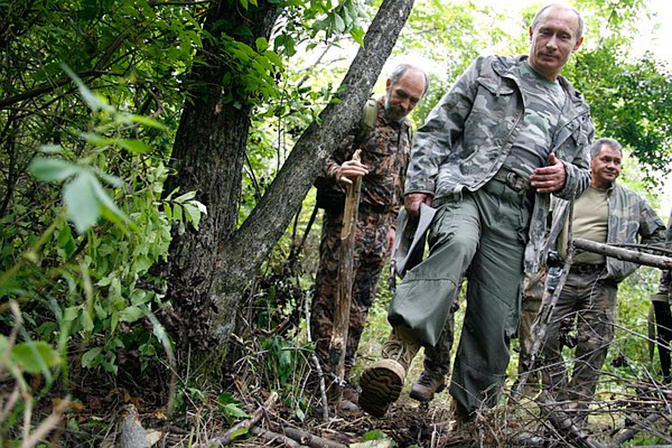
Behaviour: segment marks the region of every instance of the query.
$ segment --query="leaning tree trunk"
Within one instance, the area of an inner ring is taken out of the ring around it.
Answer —
[[[364,46],[358,53],[343,81],[338,96],[339,102],[332,102],[320,115],[320,120],[311,124],[298,140],[285,163],[265,194],[239,230],[232,230],[235,220],[249,119],[249,107],[236,108],[218,101],[220,95],[218,85],[225,68],[218,65],[221,55],[215,47],[206,50],[212,67],[194,73],[192,80],[212,87],[197,92],[186,106],[178,131],[173,156],[178,173],[168,185],[167,191],[179,185],[183,191],[195,190],[199,192],[198,199],[207,205],[209,213],[198,232],[190,231],[174,239],[170,251],[171,275],[169,285],[169,296],[183,324],[172,327],[174,335],[205,354],[213,354],[213,347],[225,347],[232,330],[238,307],[259,265],[269,254],[287,227],[326,159],[357,123],[361,111],[382,69],[411,10],[414,0],[384,0],[364,39]],[[260,0],[260,16],[267,20],[274,19],[273,11],[265,10]],[[211,23],[222,16],[219,10],[225,9],[220,0],[220,7],[213,15]],[[248,20],[248,26],[258,27],[258,20]],[[261,29],[255,29],[251,41],[260,35]],[[184,350],[187,344],[180,344],[177,349]]]
[[[319,116],[318,122],[313,122],[300,137],[280,171],[246,221],[224,244],[213,291],[213,302],[228,312],[217,314],[215,332],[223,340],[229,337],[235,317],[236,304],[243,302],[244,289],[249,286],[257,268],[269,254],[286,229],[327,158],[354,127],[360,118],[363,107],[411,11],[415,0],[384,0],[364,38],[364,45],[357,54],[339,88],[338,101],[330,103]]]
[[[214,307],[209,298],[215,272],[214,267],[222,244],[235,229],[242,182],[243,165],[250,122],[251,103],[245,98],[236,98],[238,108],[224,101],[223,76],[231,69],[217,36],[223,23],[234,29],[243,25],[250,29],[252,35],[241,37],[241,41],[253,47],[256,38],[263,37],[268,39],[278,14],[277,6],[263,0],[243,11],[236,1],[218,0],[212,4],[204,23],[204,30],[214,38],[204,40],[203,48],[197,57],[204,62],[194,67],[188,80],[188,93],[173,147],[171,165],[176,173],[165,182],[164,195],[179,187],[181,193],[196,191],[198,200],[207,206],[208,214],[202,218],[198,231],[190,227],[183,235],[174,230],[169,253],[169,286],[167,298],[172,304],[174,312],[165,316],[167,325],[178,344],[178,353],[185,353],[190,344],[197,351],[213,346],[210,328]],[[230,92],[245,91],[241,86],[227,86]]]

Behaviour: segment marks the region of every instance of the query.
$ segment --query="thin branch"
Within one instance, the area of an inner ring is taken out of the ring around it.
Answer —
[[[26,100],[31,99],[36,97],[53,91],[58,88],[67,85],[73,81],[68,77],[63,77],[63,78],[50,82],[44,84],[34,89],[8,98],[0,99],[0,109],[5,109],[14,104]],[[80,78],[86,78],[106,74],[96,70],[86,70],[88,71],[81,72],[77,74]]]
[[[259,422],[265,414],[267,410],[273,407],[279,398],[277,392],[272,392],[271,394],[264,404],[257,409],[253,414],[251,418],[237,424],[221,436],[213,438],[200,445],[197,445],[197,448],[204,448],[212,446],[225,446],[230,444],[237,436],[241,434],[241,430],[246,429],[248,430]]]
[[[40,424],[33,434],[23,441],[22,448],[32,448],[45,438],[47,434],[53,430],[59,423],[62,419],[65,412],[68,408],[70,403],[70,398],[66,397],[57,404],[51,414],[44,420]]]

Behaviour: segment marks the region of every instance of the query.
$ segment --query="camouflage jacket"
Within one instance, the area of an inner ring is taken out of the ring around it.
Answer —
[[[626,244],[638,244],[662,247],[665,240],[665,224],[647,201],[634,191],[614,183],[607,193],[609,214],[607,226],[607,244],[613,245]],[[624,261],[611,257],[606,257],[606,271],[600,277],[604,279],[614,279],[619,282],[636,270],[640,265],[636,263]],[[557,237],[564,226],[569,214],[569,201],[554,199],[552,203],[552,222],[549,240],[553,243],[557,242]]]
[[[390,213],[389,223],[394,226],[403,198],[404,177],[408,164],[410,149],[410,121],[407,117],[400,123],[388,120],[385,110],[385,96],[378,100],[376,124],[375,128],[360,145],[357,141],[358,136],[356,131],[345,140],[327,161],[324,176],[335,184],[335,174],[341,163],[352,158],[357,146],[362,149],[361,162],[368,167],[369,173],[362,178],[362,184],[360,200],[360,208],[379,213]]]
[[[660,281],[660,289],[659,294],[669,297],[672,293],[672,271],[666,270],[662,271]],[[672,210],[667,225],[665,244],[665,248],[668,250],[672,250]]]
[[[508,155],[522,126],[526,107],[520,87],[519,66],[528,56],[512,57],[489,56],[477,58],[452,88],[431,111],[426,121],[415,135],[404,193],[425,193],[433,195],[435,201],[439,203],[463,190],[476,191],[489,181],[501,167]],[[586,189],[590,183],[588,152],[594,133],[589,107],[582,98],[563,77],[558,78],[569,99],[560,118],[552,150],[564,163],[567,176],[566,184],[556,195],[567,198]],[[525,258],[526,271],[535,272],[539,264],[546,231],[546,220],[550,199],[550,194],[536,194]]]

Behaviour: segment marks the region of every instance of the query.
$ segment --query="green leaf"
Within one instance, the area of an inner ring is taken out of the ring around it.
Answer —
[[[262,53],[263,52],[268,49],[269,45],[267,39],[263,37],[260,37],[256,39],[255,44],[258,52]]]
[[[242,436],[247,434],[249,431],[249,429],[245,427],[241,427],[234,431],[233,432],[231,436],[234,440],[235,439]],[[247,417],[247,415],[243,416],[246,417]]]
[[[82,168],[72,163],[60,159],[34,158],[29,165],[29,172],[37,179],[46,182],[62,181],[78,173]]]
[[[84,309],[83,308],[81,315],[80,321],[83,329],[84,331],[89,333],[93,331],[94,327],[94,324],[91,315],[88,310]]]
[[[97,179],[89,172],[83,171],[65,186],[63,196],[64,202],[68,210],[69,216],[75,227],[78,233],[82,234],[96,223],[101,214],[99,201],[96,194],[96,186],[101,188]]]
[[[163,130],[167,127],[155,119],[149,117],[138,115],[130,115],[131,121],[150,127]]]
[[[110,175],[104,172],[98,168],[94,166],[93,170],[96,176],[108,184],[113,187],[120,188],[123,184],[123,180],[116,176]]]
[[[282,61],[278,55],[274,52],[270,50],[264,51],[264,55],[270,62],[279,67],[283,67]]]
[[[71,322],[75,320],[79,315],[80,311],[80,307],[78,306],[72,306],[74,307],[69,307],[64,310],[64,312],[63,316],[66,322]]]
[[[335,29],[338,33],[342,33],[345,30],[346,26],[344,21],[342,17],[338,15],[334,15],[334,25]]]
[[[125,322],[132,323],[144,317],[146,313],[142,309],[136,306],[131,306],[124,309],[119,312],[119,320]]]
[[[198,230],[199,225],[201,217],[201,213],[199,209],[196,205],[189,203],[183,204],[186,220],[191,223],[196,230]]]
[[[183,203],[192,199],[196,197],[196,192],[197,191],[193,190],[177,197],[178,198],[173,199],[173,201],[179,203]]]
[[[95,196],[99,204],[102,208],[102,212],[105,218],[113,222],[118,226],[123,229],[122,222],[130,223],[129,219],[116,205],[98,181],[94,178],[95,182],[92,186]]]
[[[103,110],[114,112],[114,108],[108,105],[106,101],[101,97],[93,93],[69,67],[64,62],[60,65],[66,73],[75,83],[78,87],[80,94],[88,106],[95,112]]]
[[[87,351],[82,357],[81,361],[82,367],[89,368],[95,367],[100,363],[100,359],[102,351],[102,347],[97,347]]]
[[[385,440],[387,437],[385,433],[381,430],[377,429],[376,430],[372,430],[367,432],[363,435],[363,440],[366,441],[381,440]]]
[[[81,138],[83,138],[86,142],[98,147],[102,147],[114,145],[117,141],[117,139],[109,138],[96,133],[88,132],[83,132],[79,134]]]
[[[63,148],[60,145],[46,144],[38,147],[38,151],[39,151],[46,154],[60,154],[63,152]]]
[[[12,360],[20,366],[25,371],[33,374],[37,374],[57,365],[60,360],[58,354],[50,345],[43,341],[30,341],[16,345],[12,348],[11,353]]]
[[[57,241],[59,246],[64,252],[66,258],[68,258],[73,254],[77,247],[71,232],[70,226],[66,224],[58,231]]]
[[[144,154],[150,151],[150,147],[143,142],[139,140],[133,140],[121,139],[117,141],[118,145],[127,150],[133,153],[138,154]]]

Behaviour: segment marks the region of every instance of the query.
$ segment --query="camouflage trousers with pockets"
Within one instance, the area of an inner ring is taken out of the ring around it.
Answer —
[[[613,338],[618,284],[613,280],[601,280],[599,271],[588,273],[574,273],[570,272],[556,304],[547,330],[545,343],[542,352],[542,384],[559,402],[568,402],[568,410],[586,411],[593,398],[603,364],[610,344]],[[576,324],[576,345],[571,380],[568,375],[569,367],[562,358],[562,349],[568,339],[566,332]]]
[[[360,206],[356,231],[356,241],[353,268],[353,287],[348,336],[345,361],[346,380],[353,365],[361,336],[364,329],[369,310],[375,297],[377,282],[385,262],[387,251],[387,238],[391,219],[388,213],[377,213]],[[311,316],[311,333],[316,346],[316,353],[322,364],[325,371],[329,371],[328,353],[331,338],[338,285],[338,276],[339,254],[341,243],[342,214],[336,214],[325,211],[324,216],[320,248],[320,260],[316,277]]]

